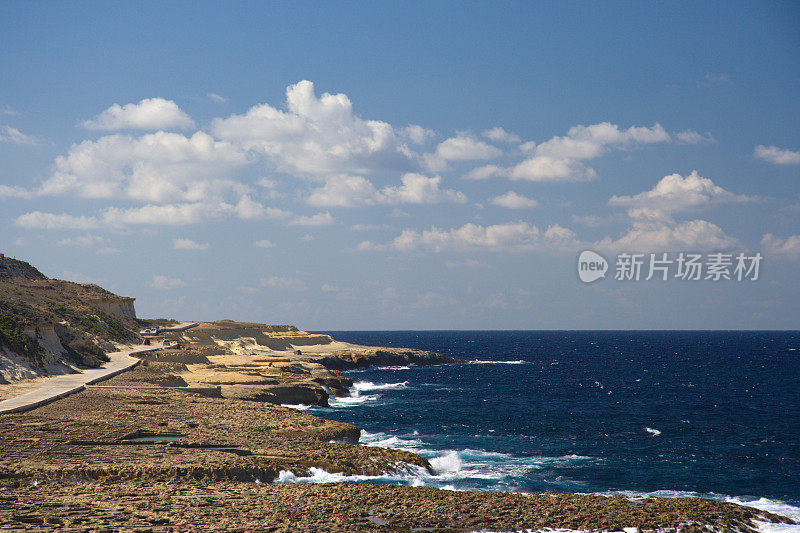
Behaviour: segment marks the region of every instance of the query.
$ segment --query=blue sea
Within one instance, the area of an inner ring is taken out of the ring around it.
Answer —
[[[667,496],[696,495],[741,502],[800,518],[800,332],[552,331],[331,331],[334,339],[364,345],[411,347],[438,352],[471,362],[463,365],[415,366],[365,369],[345,372],[355,383],[349,398],[335,399],[329,408],[309,408],[309,412],[362,427],[362,444],[407,449],[430,459],[435,476],[412,469],[396,476],[346,478],[316,470],[308,481],[380,482],[435,486],[455,490],[484,490],[534,493],[544,491]]]

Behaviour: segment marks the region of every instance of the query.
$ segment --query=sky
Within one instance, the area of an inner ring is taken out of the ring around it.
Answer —
[[[32,263],[50,277],[98,285],[135,299],[138,316],[199,320],[224,319],[294,325],[307,330],[504,329],[800,329],[800,5],[795,2],[147,2],[0,2],[0,252]],[[603,277],[583,282],[578,257],[586,250],[599,254]],[[700,268],[687,276],[687,259]]]

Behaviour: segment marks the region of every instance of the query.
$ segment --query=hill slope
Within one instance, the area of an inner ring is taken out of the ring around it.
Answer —
[[[0,256],[0,382],[51,373],[64,373],[74,371],[73,366],[96,367],[106,359],[104,352],[115,349],[113,342],[125,343],[138,339],[135,317],[113,312],[118,309],[132,309],[131,299],[118,296],[96,285],[50,279],[26,262]]]

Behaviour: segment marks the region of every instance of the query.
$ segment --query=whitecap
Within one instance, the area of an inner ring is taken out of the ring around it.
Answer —
[[[644,428],[647,433],[649,433],[655,437],[655,436],[659,436],[661,433],[661,431],[660,430],[648,427],[646,427]]]
[[[449,473],[453,473],[461,471],[463,464],[458,452],[451,450],[442,456],[431,458],[429,461],[435,474]]]
[[[307,410],[314,406],[311,406],[303,404],[280,404],[284,407],[286,407],[301,410]]]
[[[728,502],[751,507],[764,511],[784,516],[793,520],[799,524],[785,524],[762,521],[754,521],[761,533],[800,533],[800,507],[782,501],[765,498],[751,498],[739,496],[733,496],[715,493],[701,493],[690,491],[659,490],[650,492],[618,491],[599,492],[594,494],[607,495],[623,495],[633,500],[651,497],[673,498],[698,497]]]
[[[408,381],[396,383],[375,383],[368,381],[358,381],[353,384],[353,390],[358,392],[376,390],[389,390],[404,389],[408,388]]]
[[[472,360],[467,363],[474,364],[508,364],[517,365],[526,364],[530,364],[530,362],[522,360],[501,361],[499,360]]]

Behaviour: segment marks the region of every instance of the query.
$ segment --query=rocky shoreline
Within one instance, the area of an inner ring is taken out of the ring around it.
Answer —
[[[756,520],[787,522],[785,518],[742,506],[698,498],[632,500],[621,496],[455,492],[423,487],[342,483],[338,484],[272,483],[310,475],[313,468],[349,476],[379,476],[386,473],[433,473],[427,460],[411,452],[358,445],[360,429],[350,424],[321,418],[279,403],[326,405],[330,396],[345,396],[352,383],[339,370],[376,365],[438,364],[459,362],[438,354],[416,350],[356,346],[337,342],[325,335],[308,334],[290,326],[269,326],[221,321],[165,335],[181,347],[143,355],[139,366],[85,391],[28,412],[0,416],[0,530],[82,530],[121,529],[147,531],[225,530],[232,531],[500,531],[549,528],[616,531],[629,526],[645,531],[754,531]]]

